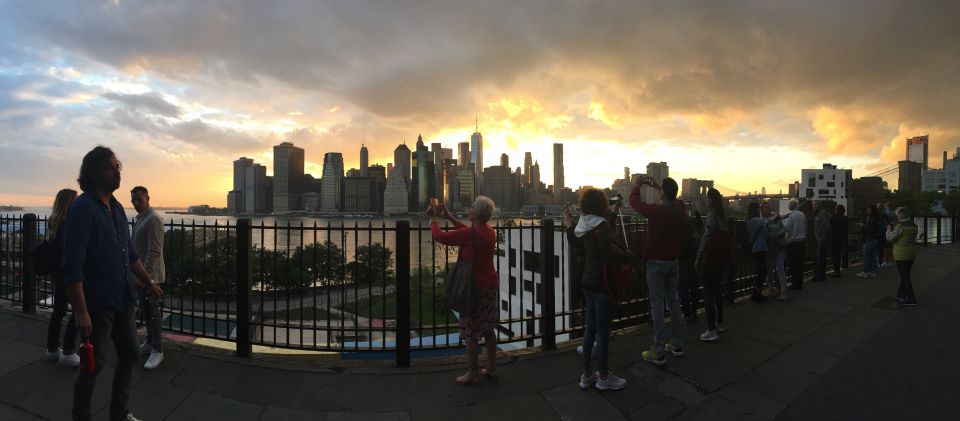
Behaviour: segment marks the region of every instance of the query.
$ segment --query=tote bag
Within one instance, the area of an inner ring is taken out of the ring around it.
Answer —
[[[477,312],[479,291],[474,278],[473,265],[474,261],[468,261],[458,258],[458,260],[453,268],[448,271],[445,281],[446,287],[443,302],[451,309],[455,310],[461,315],[471,316]],[[475,228],[471,227],[473,251],[473,259],[475,262],[476,256],[476,233]]]

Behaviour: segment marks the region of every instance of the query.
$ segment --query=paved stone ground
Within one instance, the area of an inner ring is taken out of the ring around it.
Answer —
[[[146,420],[537,420],[776,419],[955,419],[953,396],[960,387],[958,308],[955,303],[960,287],[960,246],[932,246],[922,250],[913,273],[921,306],[902,310],[883,305],[883,298],[894,294],[898,280],[894,269],[883,269],[878,279],[853,278],[854,269],[825,283],[806,283],[804,291],[792,292],[787,302],[743,303],[727,311],[728,330],[719,343],[709,344],[695,340],[705,325],[687,326],[687,357],[673,358],[661,369],[640,361],[639,354],[651,344],[651,333],[642,330],[617,336],[611,343],[611,369],[629,381],[627,389],[617,392],[579,391],[579,361],[571,343],[554,352],[502,356],[502,381],[474,387],[455,386],[452,379],[463,372],[464,363],[446,364],[418,360],[411,369],[342,367],[326,359],[293,359],[285,361],[259,356],[250,362],[198,348],[167,350],[165,363],[155,372],[136,369],[131,400],[135,415]],[[74,373],[69,369],[40,359],[45,328],[43,319],[0,310],[0,420],[68,420]],[[105,419],[112,369],[103,373],[94,397],[99,419]]]

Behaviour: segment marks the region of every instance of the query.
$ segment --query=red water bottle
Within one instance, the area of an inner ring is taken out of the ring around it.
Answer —
[[[82,371],[88,373],[94,373],[96,369],[95,364],[93,344],[87,339],[85,339],[79,348],[78,354],[79,354],[81,362],[80,366]]]

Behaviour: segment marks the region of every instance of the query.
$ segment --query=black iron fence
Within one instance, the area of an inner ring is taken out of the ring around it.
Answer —
[[[164,250],[166,266],[164,324],[167,331],[234,342],[239,356],[249,356],[253,345],[344,353],[344,358],[394,357],[399,365],[409,365],[412,354],[438,355],[461,346],[457,315],[442,304],[444,275],[456,260],[457,249],[435,244],[426,221],[368,222],[287,223],[255,224],[241,218],[237,223],[167,221]],[[549,219],[538,221],[497,221],[494,226],[498,236],[495,265],[500,276],[498,340],[502,348],[540,347],[546,349],[582,335],[582,302],[579,282],[572,276],[576,268],[561,226]],[[46,219],[29,214],[21,216],[0,216],[0,299],[20,304],[25,313],[52,306],[54,286],[51,278],[34,274],[28,251],[46,236]],[[635,270],[635,278],[616,307],[614,327],[623,328],[649,322],[649,305],[644,270]],[[920,244],[954,242],[957,234],[957,217],[917,217]],[[741,254],[726,279],[725,298],[729,301],[751,294],[754,283],[754,260]],[[637,268],[643,268],[642,253],[645,222],[626,223],[625,236]],[[863,260],[859,225],[851,219],[848,252],[850,263]],[[816,245],[809,240],[804,273],[812,272]],[[739,236],[745,233],[744,221],[732,221]]]

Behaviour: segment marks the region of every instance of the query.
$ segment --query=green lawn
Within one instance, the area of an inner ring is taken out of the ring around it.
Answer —
[[[457,323],[457,319],[441,302],[444,291],[442,286],[438,286],[435,291],[431,288],[427,288],[419,292],[415,290],[411,292],[411,327],[416,328],[422,326],[428,326],[436,324]],[[360,316],[379,319],[396,319],[397,298],[395,292],[387,295],[374,297],[346,303],[338,308],[344,311],[354,313]],[[436,293],[436,300],[433,299]]]

